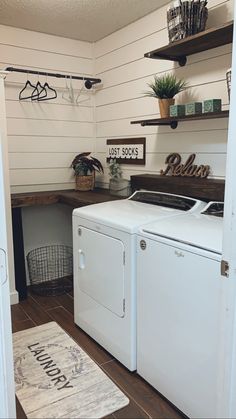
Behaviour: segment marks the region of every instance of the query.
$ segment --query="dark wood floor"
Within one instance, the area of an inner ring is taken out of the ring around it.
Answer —
[[[109,416],[109,418],[131,418],[166,418],[179,418],[184,417],[181,413],[176,410],[149,385],[140,377],[135,373],[131,373],[117,361],[106,351],[78,327],[74,324],[73,317],[73,296],[69,294],[56,297],[41,297],[31,294],[27,299],[12,307],[12,316],[13,332],[19,331],[52,321],[56,321],[66,332],[71,335],[74,339],[121,389],[126,394],[130,400],[130,404],[126,407]],[[17,400],[17,418],[26,418],[25,413]]]

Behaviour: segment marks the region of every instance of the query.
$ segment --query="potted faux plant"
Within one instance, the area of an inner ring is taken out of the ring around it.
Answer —
[[[186,88],[186,82],[183,80],[177,80],[175,76],[170,74],[168,74],[160,77],[154,76],[154,81],[147,84],[151,90],[145,92],[145,96],[149,96],[151,97],[158,98],[159,102],[160,113],[162,118],[168,118],[170,114],[169,109],[170,105],[173,105],[175,101],[174,96]]]
[[[109,173],[110,177],[109,188],[111,194],[113,195],[122,196],[124,197],[129,196],[130,192],[130,183],[127,179],[123,179],[122,176],[122,170],[119,163],[114,159],[110,159],[109,166]]]
[[[80,191],[84,191],[93,190],[95,183],[95,171],[98,171],[99,173],[103,173],[103,166],[99,160],[91,156],[91,152],[86,152],[76,155],[72,162],[71,166],[74,170],[75,175],[76,179],[76,185],[75,189]]]
[[[117,182],[120,178],[121,180],[122,174],[122,170],[119,163],[115,160],[117,159],[110,159],[109,165],[109,169],[110,181],[112,181]]]

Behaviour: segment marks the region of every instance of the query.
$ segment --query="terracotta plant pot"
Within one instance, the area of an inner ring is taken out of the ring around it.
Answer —
[[[76,182],[75,189],[79,191],[87,191],[92,190],[94,189],[95,181],[95,177],[94,172],[93,174],[85,176],[79,175],[76,176]]]
[[[175,99],[173,98],[169,99],[158,99],[160,112],[161,118],[169,118],[170,114],[170,109],[169,111],[170,106],[174,104],[175,103]]]

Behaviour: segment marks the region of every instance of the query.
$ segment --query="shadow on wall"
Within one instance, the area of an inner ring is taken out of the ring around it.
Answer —
[[[179,103],[188,103],[197,101],[199,94],[198,96],[195,92],[194,94],[194,89],[190,89],[192,90],[187,90],[182,93],[180,98]]]
[[[232,20],[232,13],[231,6],[233,9],[233,2],[234,1],[230,0],[225,3],[219,6],[211,8],[209,12],[209,14],[207,22],[206,29],[208,29],[212,27],[220,25],[228,21]]]

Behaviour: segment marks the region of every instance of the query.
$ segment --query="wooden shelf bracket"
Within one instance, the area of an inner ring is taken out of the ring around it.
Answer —
[[[170,60],[178,63],[180,67],[181,67],[185,66],[187,62],[187,58],[186,55],[176,56],[173,55],[169,56],[163,55],[160,53],[147,53],[143,55],[147,58],[158,59],[166,60]]]
[[[143,126],[155,126],[159,125],[164,126],[170,126],[172,129],[176,129],[178,126],[178,121],[176,120],[168,121],[170,122],[157,123],[157,121],[155,120],[151,121],[153,120],[148,121],[147,119],[147,121],[143,121],[140,123],[142,127]],[[132,121],[131,123],[133,123]]]
[[[202,32],[168,44],[162,47],[146,53],[144,55],[145,57],[155,59],[161,59],[173,61],[178,63],[181,67],[186,65],[187,61],[187,57],[191,55],[227,44],[232,43],[233,33],[233,20],[220,26],[208,29]]]

